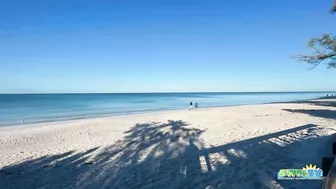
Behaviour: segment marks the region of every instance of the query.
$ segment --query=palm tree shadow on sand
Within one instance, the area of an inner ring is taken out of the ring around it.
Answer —
[[[26,161],[16,165],[5,167],[0,170],[0,182],[3,188],[114,188],[128,188],[132,189],[149,188],[244,188],[300,188],[315,188],[321,185],[321,181],[276,181],[276,175],[280,168],[301,168],[307,164],[315,164],[321,168],[321,157],[329,154],[331,143],[335,136],[314,137],[318,131],[324,128],[310,124],[249,139],[218,146],[206,146],[200,137],[206,130],[193,128],[187,123],[181,120],[175,121],[169,119],[167,123],[154,123],[137,124],[125,133],[125,137],[110,146],[104,146],[81,153],[70,152],[53,156],[48,156]],[[317,148],[321,147],[319,152],[310,150]],[[320,144],[325,144],[322,149]]]

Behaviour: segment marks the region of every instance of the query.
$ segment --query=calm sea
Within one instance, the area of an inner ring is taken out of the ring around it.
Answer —
[[[132,94],[4,94],[0,95],[0,126],[16,125],[21,124],[21,120],[24,120],[24,123],[35,123],[77,119],[93,117],[119,115],[132,114],[144,112],[181,109],[187,109],[190,101],[198,102],[200,107],[209,107],[254,104],[312,99],[325,96],[331,92],[274,92],[238,93],[232,92],[230,93],[154,93]]]

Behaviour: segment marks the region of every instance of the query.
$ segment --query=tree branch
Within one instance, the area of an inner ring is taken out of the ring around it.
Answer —
[[[314,66],[308,70],[311,70],[318,66],[321,62],[326,61],[328,61],[328,67],[336,67],[335,61],[336,57],[336,37],[334,37],[329,34],[325,34],[318,38],[312,38],[309,42],[308,47],[312,49],[313,50],[312,54],[308,55],[300,55],[296,57],[296,59],[302,62],[308,63],[312,65]]]
[[[317,52],[317,53],[321,54],[321,52],[315,47],[310,47],[316,50]]]
[[[332,58],[332,57],[336,56],[336,54],[332,53],[334,54],[326,54],[318,55],[316,56],[318,60],[324,60],[328,58]]]
[[[312,68],[308,69],[311,70],[312,70],[316,68],[323,60],[318,61]]]

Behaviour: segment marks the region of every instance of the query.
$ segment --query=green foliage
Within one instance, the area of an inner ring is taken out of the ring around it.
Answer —
[[[296,56],[297,59],[302,62],[308,63],[313,65],[312,70],[322,62],[327,62],[328,64],[328,68],[336,68],[336,37],[334,37],[328,34],[324,34],[326,35],[322,35],[322,37],[318,38],[314,38],[309,41],[308,46],[308,47],[312,49],[313,51],[311,55],[302,55]]]
[[[313,69],[320,64],[320,63],[325,61],[328,62],[328,68],[336,68],[336,37],[332,37],[331,35],[327,34],[323,35],[321,36],[323,37],[318,38],[314,38],[309,41],[308,46],[309,48],[313,49],[313,53],[310,55],[299,55],[295,57],[297,59],[302,62],[308,63],[313,65],[314,66],[310,69]],[[334,4],[331,10],[331,13],[336,13],[336,0],[334,0]]]

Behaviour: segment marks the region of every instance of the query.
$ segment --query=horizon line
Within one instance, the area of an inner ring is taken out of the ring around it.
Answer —
[[[332,93],[336,92],[336,90],[334,91],[236,91],[210,92],[212,91],[208,92],[64,92],[52,93],[48,92],[34,93],[0,93],[0,95],[28,95],[47,94],[166,94],[185,93],[301,93],[317,93]]]

